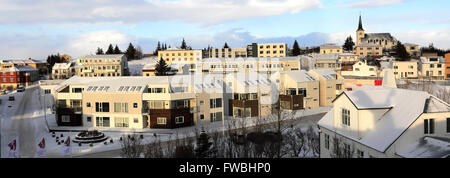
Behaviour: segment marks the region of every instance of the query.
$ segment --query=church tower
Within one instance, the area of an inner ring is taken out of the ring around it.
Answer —
[[[356,32],[356,44],[359,45],[361,44],[361,39],[364,38],[365,34],[365,32],[363,28],[362,23],[361,14],[359,17],[359,23],[358,28]]]

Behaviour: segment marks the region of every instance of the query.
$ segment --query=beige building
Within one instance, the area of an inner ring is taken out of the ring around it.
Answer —
[[[339,55],[337,54],[315,54],[314,53],[313,58],[315,61],[315,69],[331,69],[336,71],[341,69],[341,64],[339,61]]]
[[[286,57],[287,55],[287,44],[285,43],[269,43],[265,44],[253,43],[252,44],[247,46],[247,56],[250,57],[261,57],[259,58],[266,57]]]
[[[75,68],[71,67],[74,65],[71,63],[55,63],[52,69],[52,79],[67,79],[75,75],[76,73],[76,72]]]
[[[343,49],[342,46],[338,46],[335,44],[331,43],[327,43],[320,46],[320,54],[328,54],[332,53],[337,54],[343,53]]]
[[[249,72],[270,73],[282,71],[299,70],[300,68],[300,62],[298,57],[284,57],[280,58],[230,58],[226,59],[210,58],[204,59],[196,65],[196,72],[209,73],[219,73],[223,74],[235,72]]]
[[[368,43],[366,44],[360,44],[355,46],[353,52],[355,54],[359,56],[359,57],[374,56],[381,56],[383,55],[382,46],[375,44]]]
[[[353,69],[353,65],[359,61],[359,59],[358,55],[351,53],[342,53],[338,55],[339,62],[341,65],[341,71],[352,71]]]
[[[384,87],[364,86],[352,91],[346,91],[339,95],[333,102],[333,109],[326,114],[318,123],[319,127],[320,147],[320,158],[326,158],[334,157],[343,158],[444,158],[450,156],[449,141],[450,105],[435,97],[425,92]]]
[[[371,66],[367,64],[367,61],[359,61],[352,66],[352,70],[350,71],[341,71],[341,75],[344,76],[350,76],[367,77],[377,77],[378,75],[378,70],[376,66]]]
[[[445,65],[444,58],[439,56],[430,56],[426,57],[421,57],[419,62],[420,70],[419,68],[420,74],[420,78],[426,79],[439,80],[444,80],[445,78]]]
[[[208,51],[208,56],[205,57],[209,58],[243,58],[247,57],[247,49],[245,48],[210,48]]]
[[[418,62],[416,61],[392,61],[393,71],[396,79],[403,79],[418,78]]]
[[[310,70],[309,73],[313,76],[319,80],[319,102],[320,106],[332,106],[332,102],[335,98],[336,96],[342,89],[343,80],[338,80],[338,76],[336,72],[332,70],[328,69],[321,69],[323,70],[317,69],[319,70]]]
[[[416,44],[406,43],[404,44],[403,44],[407,52],[412,56],[419,56],[420,52],[420,50],[419,45]]]
[[[189,50],[179,49],[175,47],[174,48],[170,48],[166,50],[160,51],[158,51],[158,60],[162,59],[165,60],[168,65],[173,64],[194,64],[201,60],[202,58],[202,51],[200,50]]]
[[[300,70],[298,71],[285,71],[280,73],[280,77],[281,81],[279,91],[286,95],[303,95],[303,109],[313,109],[319,107],[319,80],[312,75],[308,72],[304,70]]]
[[[75,66],[77,75],[83,77],[95,77],[118,76],[129,76],[128,61],[124,54],[116,54],[114,55],[89,55],[81,57],[75,61],[79,66]]]

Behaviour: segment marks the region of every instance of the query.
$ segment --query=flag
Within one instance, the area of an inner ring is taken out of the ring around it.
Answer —
[[[8,146],[8,158],[18,158],[19,156],[18,149],[19,151],[18,146],[18,137],[14,137],[9,143],[7,146]]]
[[[71,153],[71,142],[70,137],[69,135],[64,143],[62,150],[62,154],[63,156],[70,155]]]
[[[40,142],[38,142],[37,146],[37,150],[35,156],[36,157],[42,157],[46,155],[46,151],[45,146],[46,148],[45,139],[43,136]]]

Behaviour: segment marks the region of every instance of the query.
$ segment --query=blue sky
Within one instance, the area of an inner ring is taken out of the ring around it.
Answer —
[[[450,48],[450,15],[447,11],[450,1],[446,0],[435,0],[431,2],[426,0],[270,0],[231,0],[227,1],[217,0],[133,0],[129,1],[113,0],[68,0],[64,1],[48,0],[0,0],[0,59],[10,59],[31,58],[42,59],[52,53],[66,53],[74,57],[94,53],[97,47],[106,48],[109,43],[118,44],[123,50],[131,42],[142,47],[146,53],[154,49],[158,40],[169,45],[179,45],[183,36],[193,48],[203,48],[209,45],[220,48],[225,41],[232,47],[242,47],[252,42],[285,42],[291,45],[296,38],[302,46],[319,45],[326,42],[331,42],[341,44],[347,36],[354,35],[357,26],[359,13],[362,13],[364,27],[367,32],[391,32],[399,41],[426,45],[432,43],[441,48]]]

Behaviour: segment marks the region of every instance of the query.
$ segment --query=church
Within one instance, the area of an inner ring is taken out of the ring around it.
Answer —
[[[397,44],[397,39],[396,39],[389,33],[365,33],[365,31],[363,28],[361,16],[359,18],[359,24],[358,28],[356,32],[356,39],[357,45],[370,44],[374,44],[382,46],[383,49],[389,49]]]

